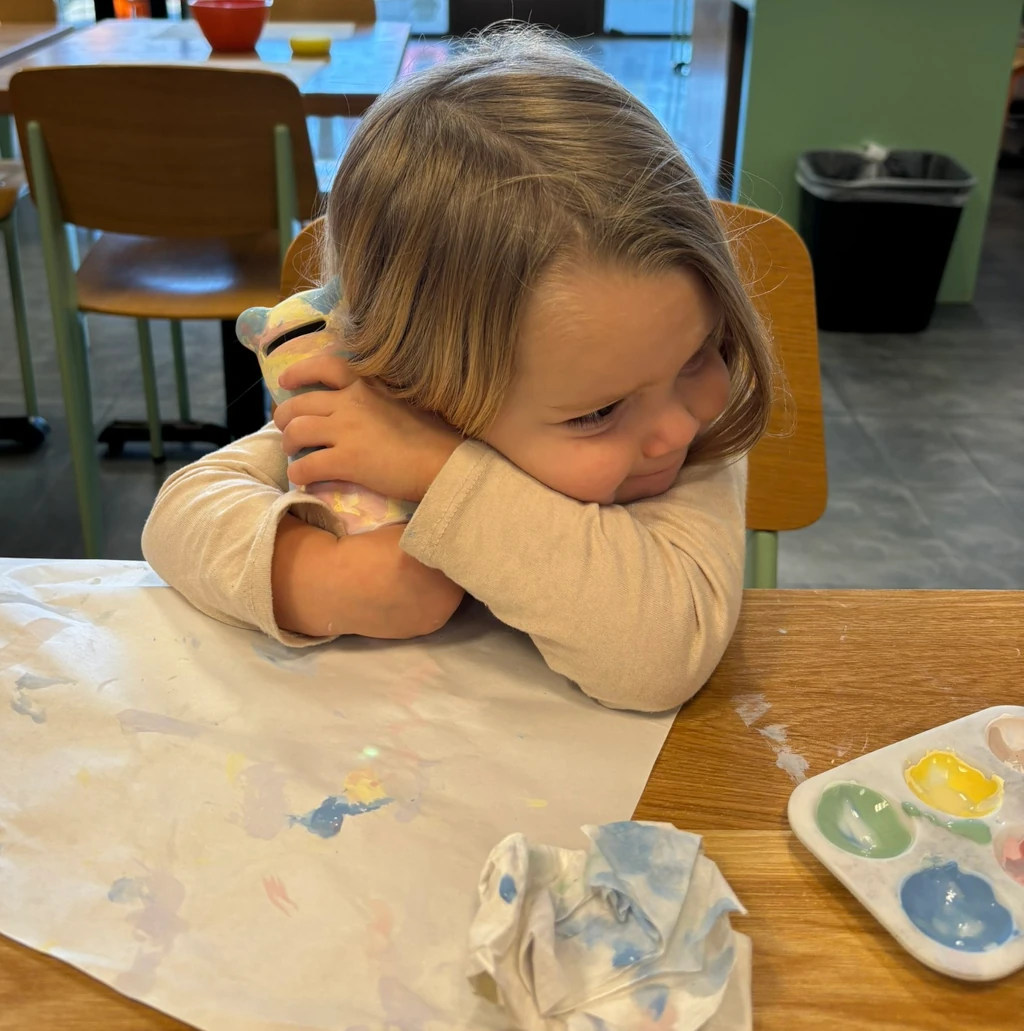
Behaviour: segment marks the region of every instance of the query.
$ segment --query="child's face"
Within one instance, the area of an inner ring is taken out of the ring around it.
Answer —
[[[526,311],[519,346],[517,375],[494,422],[483,439],[529,474],[556,491],[585,502],[626,503],[662,493],[674,483],[694,438],[725,410],[729,394],[729,374],[717,344],[718,312],[700,276],[683,268],[652,274],[640,274],[616,267],[572,267],[549,277],[538,286]]]

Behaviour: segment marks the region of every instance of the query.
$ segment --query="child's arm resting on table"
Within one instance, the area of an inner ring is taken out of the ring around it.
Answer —
[[[578,683],[585,692],[609,706],[650,711],[668,710],[686,700],[703,685],[721,658],[736,625],[741,601],[744,557],[746,461],[692,466],[666,494],[624,507],[578,503],[543,486],[486,446],[470,441],[456,451],[433,482],[403,536],[402,547],[421,562],[439,569],[484,603],[505,623],[529,633],[551,668]]]
[[[142,535],[143,553],[158,574],[203,612],[231,625],[259,629],[288,645],[306,645],[347,632],[379,637],[409,637],[427,633],[445,624],[464,594],[437,570],[426,568],[397,546],[404,527],[394,526],[355,536],[335,536],[331,511],[315,498],[288,490],[287,467],[278,430],[269,426],[176,472],[163,486]]]

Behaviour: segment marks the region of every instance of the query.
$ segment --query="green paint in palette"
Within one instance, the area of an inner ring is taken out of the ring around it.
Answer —
[[[833,844],[845,851],[865,858],[882,859],[895,857],[906,851],[912,843],[912,834],[888,799],[873,789],[854,783],[838,783],[830,786],[821,794],[815,813],[815,820],[823,835]]]
[[[987,824],[980,820],[972,819],[958,819],[944,820],[931,813],[923,811],[912,803],[903,801],[902,806],[903,810],[908,816],[925,819],[936,826],[941,827],[956,835],[966,838],[979,844],[989,844],[992,840],[992,834]]]

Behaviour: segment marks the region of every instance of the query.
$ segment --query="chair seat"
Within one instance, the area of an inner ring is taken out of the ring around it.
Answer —
[[[12,160],[0,160],[0,221],[7,219],[13,212],[18,200],[27,192],[27,181],[23,165],[20,161]]]
[[[144,318],[232,320],[248,307],[275,305],[279,299],[280,249],[276,231],[255,236],[212,239],[157,238],[105,233],[91,246],[76,275],[79,307],[84,311]]]

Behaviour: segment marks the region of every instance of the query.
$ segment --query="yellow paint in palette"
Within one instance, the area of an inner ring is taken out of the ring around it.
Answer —
[[[933,808],[957,817],[966,818],[984,817],[996,811],[1003,802],[1003,780],[998,776],[987,777],[983,772],[971,766],[950,751],[930,751],[918,762],[906,770],[905,778],[908,785],[918,798]]]

